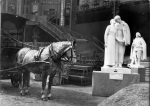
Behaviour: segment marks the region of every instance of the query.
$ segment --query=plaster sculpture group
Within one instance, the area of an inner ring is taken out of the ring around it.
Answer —
[[[117,16],[114,17],[114,19],[111,19],[110,24],[111,25],[108,25],[105,31],[104,37],[105,45],[105,51],[104,66],[102,67],[122,67],[123,62],[124,58],[125,48],[126,46],[130,45],[131,37],[130,33],[130,29],[127,23],[121,20],[121,17],[117,15]],[[136,38],[134,39],[131,47],[131,51],[130,55],[131,63],[127,66],[140,66],[140,60],[143,59],[143,60],[147,58],[146,49],[146,44],[144,40],[139,32],[136,33]]]
[[[145,59],[147,58],[146,49],[146,44],[144,40],[139,32],[136,33],[136,37],[133,41],[132,45],[131,46],[131,51],[130,55],[131,63],[128,63],[127,67],[125,67],[123,66],[125,50],[126,46],[130,45],[131,38],[130,29],[128,25],[125,21],[121,20],[121,18],[118,14],[117,16],[110,20],[110,25],[108,25],[105,31],[104,38],[105,45],[105,49],[104,64],[102,68],[101,66],[101,71],[93,71],[92,82],[92,95],[95,96],[109,96],[113,94],[119,90],[131,84],[135,83],[139,83],[139,81],[145,81],[145,69],[140,63],[141,59]]]

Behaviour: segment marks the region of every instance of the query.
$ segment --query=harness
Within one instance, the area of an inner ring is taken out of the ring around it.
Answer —
[[[34,56],[35,61],[39,61],[41,57],[41,55],[43,51],[45,48],[46,47],[42,47],[39,51],[37,56]]]
[[[75,57],[73,57],[73,48],[69,48],[71,49],[71,56],[70,57],[66,56],[63,56],[66,54],[60,54],[56,52],[53,48],[54,48],[53,45],[53,43],[52,43],[49,48],[50,58],[51,58],[53,62],[58,63],[60,63],[60,61],[67,62],[71,59],[71,62],[73,58],[77,58]],[[67,52],[67,51],[66,50],[66,52]]]

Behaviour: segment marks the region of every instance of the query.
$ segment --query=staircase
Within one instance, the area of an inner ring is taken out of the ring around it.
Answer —
[[[35,23],[32,25],[36,25],[38,26],[48,33],[52,36],[59,41],[66,40],[70,41],[74,40],[81,41],[88,41],[92,43],[103,52],[104,52],[104,44],[99,40],[95,37],[94,36],[90,37],[84,36],[78,33],[66,28],[62,26],[57,25],[51,22],[45,21],[47,20],[42,17],[38,16],[39,17],[34,17],[34,20],[33,17],[31,15],[27,16],[22,15],[18,15],[18,16],[23,17],[29,20],[30,21],[25,22],[29,24],[26,25],[31,25],[31,23]],[[13,13],[9,13],[8,11],[2,10],[2,13],[14,14]],[[14,15],[16,15],[15,13]]]
[[[53,37],[54,35],[56,39],[57,36],[57,40],[66,40],[70,41],[75,40],[87,41],[91,42],[98,48],[102,51],[104,52],[104,44],[99,40],[95,37],[94,36],[90,37],[84,36],[78,33],[66,28],[62,26],[56,25],[55,23],[49,22],[44,19],[41,17],[37,17],[36,21],[37,25],[47,32],[51,34],[52,34],[51,32],[53,32],[53,33]]]
[[[50,23],[49,22],[44,20],[43,18],[39,17],[37,17],[37,23],[39,27],[40,27],[47,32],[50,33],[52,32],[53,33],[53,37],[54,35],[56,39],[56,36],[58,41],[62,40],[66,40],[71,41],[76,39],[74,38],[68,34],[67,34],[63,31],[59,29],[54,25]]]

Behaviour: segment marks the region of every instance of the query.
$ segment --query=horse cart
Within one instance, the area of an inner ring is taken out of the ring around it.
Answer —
[[[16,39],[20,37],[16,37],[19,35],[12,35],[6,31],[7,30],[2,29],[2,38],[1,53],[1,64],[0,62],[1,66],[0,75],[0,80],[10,79],[13,86],[15,87],[19,87],[19,78],[18,71],[24,69],[22,68],[26,68],[24,67],[29,65],[22,65],[18,67],[16,67],[16,56],[17,52],[25,46],[23,43],[24,42],[19,41],[19,39]]]
[[[14,70],[13,71],[9,71],[1,70],[0,72],[1,80],[7,79],[11,79],[11,84],[15,87],[19,87],[19,82],[18,71]]]
[[[14,61],[16,53],[19,51],[19,48],[8,47],[8,45],[3,45],[5,44],[3,42],[2,45],[3,43],[2,47],[3,46],[2,50],[1,51],[2,55],[1,53],[2,60],[1,58],[1,65],[0,76],[0,80],[11,79],[11,82],[14,87],[18,87],[19,85],[19,81],[18,74],[17,70],[12,70],[13,71],[9,70],[8,72],[8,69],[13,69],[13,68],[15,69],[15,65],[16,65]],[[4,47],[5,46],[5,49]]]
[[[11,82],[14,87],[19,87],[19,72],[25,71],[23,70],[26,68],[32,68],[32,72],[39,73],[41,73],[37,68],[38,65],[38,69],[40,67],[46,66],[49,67],[49,62],[41,61],[34,61],[32,62],[18,66],[14,66],[14,67],[3,70],[0,70],[0,78],[3,79],[11,79]]]

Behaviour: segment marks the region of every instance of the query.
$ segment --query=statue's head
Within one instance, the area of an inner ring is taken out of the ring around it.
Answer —
[[[115,20],[113,19],[111,19],[110,22],[110,24],[115,24]]]
[[[114,18],[114,19],[117,23],[121,23],[121,17],[118,15],[117,14]]]
[[[136,32],[136,37],[141,37],[141,34],[138,32]]]

